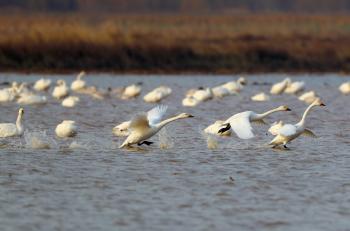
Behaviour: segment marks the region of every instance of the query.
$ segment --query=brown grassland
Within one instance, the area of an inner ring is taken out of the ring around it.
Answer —
[[[199,16],[169,15],[110,15],[106,16],[96,15],[76,15],[0,15],[0,71],[41,71],[62,72],[83,69],[95,71],[175,73],[182,72],[218,72],[222,73],[237,72],[298,72],[302,71],[313,72],[350,72],[350,16],[288,15],[243,15],[227,16],[223,15]]]

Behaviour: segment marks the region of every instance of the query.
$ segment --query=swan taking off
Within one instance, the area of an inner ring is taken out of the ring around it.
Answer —
[[[69,120],[64,120],[62,123],[58,124],[55,130],[56,135],[61,138],[70,137],[74,137],[77,133],[77,127],[75,123],[75,121]]]
[[[22,119],[24,114],[24,109],[22,108],[20,108],[18,112],[18,116],[16,122],[16,124],[12,123],[1,123],[0,126],[0,137],[2,138],[16,136],[20,136],[22,135],[24,131],[24,127],[22,123]]]
[[[303,135],[312,137],[316,137],[312,131],[308,129],[305,128],[305,121],[308,114],[313,107],[318,106],[325,106],[325,104],[319,99],[317,99],[306,109],[299,123],[292,125],[294,124],[286,124],[280,128],[277,132],[277,134],[273,140],[268,144],[274,148],[280,145],[283,145],[285,149],[286,147],[287,149],[286,144],[298,137],[298,136]]]
[[[154,108],[146,114],[145,113],[137,116],[131,121],[130,126],[130,130],[131,130],[130,134],[123,143],[120,147],[121,148],[130,146],[134,144],[142,145],[143,144],[149,145],[153,143],[146,140],[154,136],[158,132],[165,126],[170,123],[177,120],[182,119],[193,117],[192,115],[186,113],[182,113],[174,117],[161,121],[162,118],[167,110],[167,106],[159,106]]]
[[[54,89],[52,95],[53,97],[57,99],[61,99],[67,96],[68,96],[69,92],[69,90],[67,86],[65,81],[61,79],[57,81],[57,85]]]
[[[276,112],[283,111],[292,111],[287,107],[289,106],[281,106],[279,107],[271,110],[261,114],[258,114],[252,111],[247,111],[236,114],[231,117],[225,121],[224,126],[226,125],[226,127],[222,128],[218,131],[219,134],[227,131],[231,129],[235,132],[238,137],[242,139],[249,139],[254,137],[253,130],[250,122],[254,122],[260,124],[266,124],[263,119],[267,117],[269,115]]]
[[[346,82],[344,83],[339,86],[339,90],[344,94],[347,95],[345,94],[350,94],[350,82]]]
[[[86,87],[86,83],[83,79],[82,81],[82,77],[86,74],[85,71],[81,71],[77,77],[76,80],[74,80],[71,84],[71,89],[74,91],[78,91]]]
[[[35,83],[33,88],[37,91],[46,91],[50,88],[51,82],[51,80],[50,79],[46,79],[42,78],[38,80]]]
[[[285,90],[287,87],[291,82],[290,78],[287,78],[282,81],[275,84],[271,87],[270,93],[276,95],[282,94]]]

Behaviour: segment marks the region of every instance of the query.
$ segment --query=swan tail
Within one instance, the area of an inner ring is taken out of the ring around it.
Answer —
[[[219,129],[218,133],[221,134],[231,129],[231,127],[230,123],[226,123],[228,124],[224,124],[222,125],[226,127],[224,127],[220,129]]]

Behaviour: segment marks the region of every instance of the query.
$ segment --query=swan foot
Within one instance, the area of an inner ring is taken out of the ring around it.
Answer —
[[[217,132],[220,134],[221,134],[231,129],[231,127],[230,123],[228,123],[223,125],[226,125],[226,127],[222,128]]]
[[[287,150],[291,150],[285,145],[283,145],[284,149]]]
[[[154,143],[154,142],[147,141],[143,141],[139,143],[138,142],[138,146],[140,146],[144,144],[146,144],[148,146]]]

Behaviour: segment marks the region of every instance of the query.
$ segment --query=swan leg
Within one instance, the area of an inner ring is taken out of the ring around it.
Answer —
[[[228,123],[223,125],[226,125],[226,127],[222,128],[218,131],[219,135],[221,133],[223,133],[231,129],[231,127],[230,123]]]
[[[289,149],[286,145],[285,143],[284,146],[283,144],[284,149],[289,150]]]
[[[154,143],[155,142],[147,141],[143,141],[139,143],[138,142],[138,146],[140,146],[144,144],[146,144],[148,146]]]

